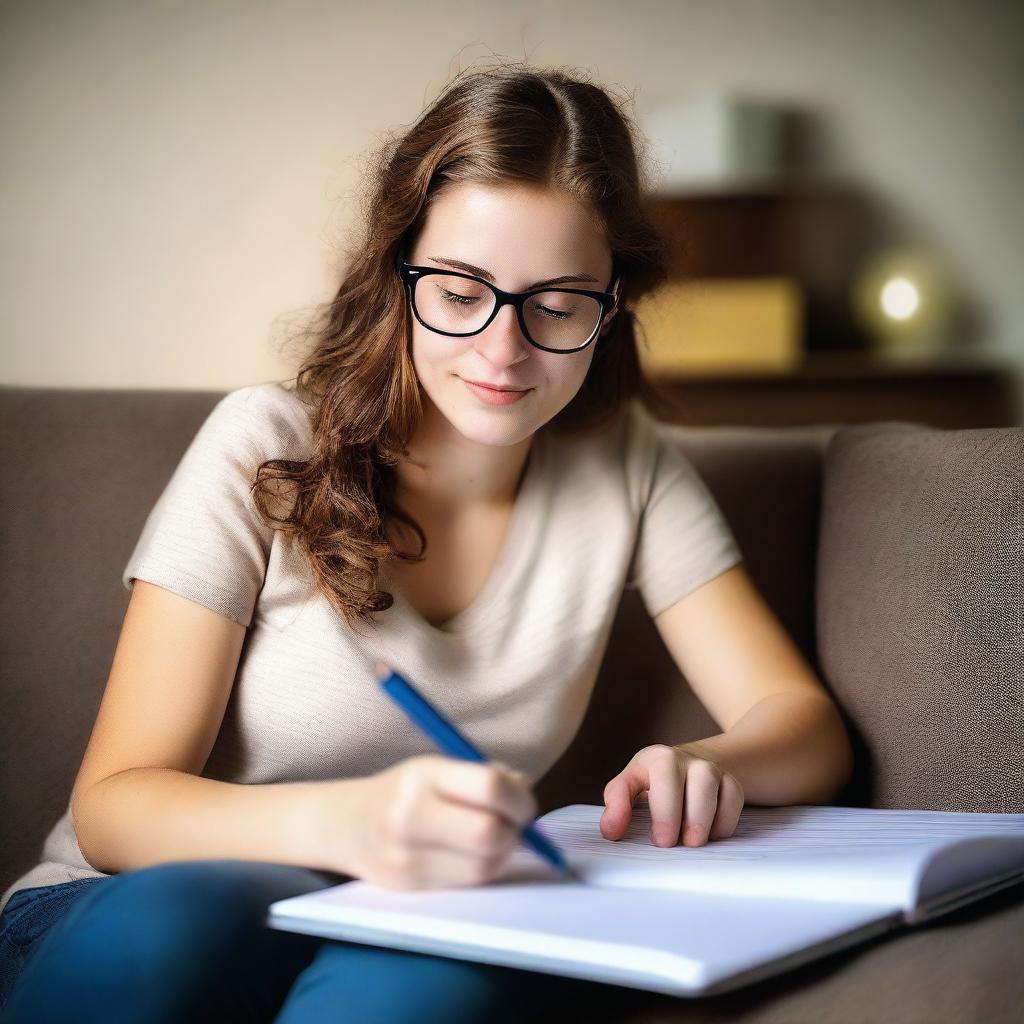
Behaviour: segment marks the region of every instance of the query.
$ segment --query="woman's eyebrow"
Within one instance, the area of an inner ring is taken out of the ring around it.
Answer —
[[[441,263],[485,279],[492,283],[496,283],[494,276],[486,270],[460,260],[448,257],[426,257],[435,262]],[[589,282],[598,283],[598,279],[588,274],[578,274],[574,275],[567,275],[551,279],[540,281],[528,286],[527,291],[542,287],[579,282]]]

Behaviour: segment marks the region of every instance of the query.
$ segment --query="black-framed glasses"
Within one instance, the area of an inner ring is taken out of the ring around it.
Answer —
[[[466,337],[478,334],[487,328],[504,304],[513,305],[523,334],[532,345],[544,351],[563,353],[579,352],[596,338],[606,313],[615,307],[618,297],[613,293],[570,288],[541,288],[519,293],[507,292],[479,277],[447,269],[409,264],[398,257],[397,270],[406,288],[412,310],[418,322],[431,331],[451,337]]]

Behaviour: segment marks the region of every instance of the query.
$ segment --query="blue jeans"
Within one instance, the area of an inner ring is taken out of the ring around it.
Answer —
[[[406,1022],[530,1021],[561,1018],[578,999],[593,1000],[607,1010],[621,988],[531,971],[277,931],[264,925],[267,906],[276,900],[332,885],[338,877],[288,865],[230,860],[164,863],[103,878],[90,878],[19,891],[10,898],[0,919],[0,1019],[5,1024],[44,1024],[67,1021],[144,1024],[159,1022],[238,1022],[398,1024]]]

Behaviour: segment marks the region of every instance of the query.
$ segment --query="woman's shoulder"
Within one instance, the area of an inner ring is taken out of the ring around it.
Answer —
[[[286,449],[288,454],[282,457],[299,457],[301,451],[308,449],[312,436],[312,408],[301,396],[291,381],[269,381],[248,385],[228,391],[216,404],[210,414],[210,420],[219,423],[224,431],[237,434],[240,439],[266,449]]]
[[[221,402],[239,408],[247,408],[273,415],[294,416],[300,413],[308,417],[312,412],[312,408],[301,396],[293,380],[280,381],[274,380],[246,385],[229,391],[222,397]]]
[[[649,467],[656,450],[663,440],[659,427],[660,421],[656,419],[639,398],[634,397],[625,402],[616,415],[594,439],[595,447],[599,448],[606,458],[624,469],[628,475],[641,474]]]
[[[618,434],[619,454],[629,493],[638,507],[645,507],[658,481],[675,476],[692,478],[696,473],[695,468],[679,443],[673,423],[658,418],[638,397],[630,401]]]

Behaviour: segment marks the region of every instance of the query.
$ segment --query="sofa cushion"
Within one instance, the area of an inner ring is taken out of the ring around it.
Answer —
[[[816,615],[820,662],[831,691],[843,708],[857,747],[859,770],[848,801],[866,806],[967,811],[1024,812],[1024,651],[1022,574],[1024,563],[1024,429],[939,430],[912,424],[887,423],[847,427],[834,434],[825,456],[822,515],[816,591]]]
[[[815,1024],[1020,1024],[1024,993],[1020,935],[1024,933],[1024,886],[1018,885],[911,928],[902,927],[735,990],[711,996],[683,998],[595,983],[581,983],[571,1017],[596,1024]]]

